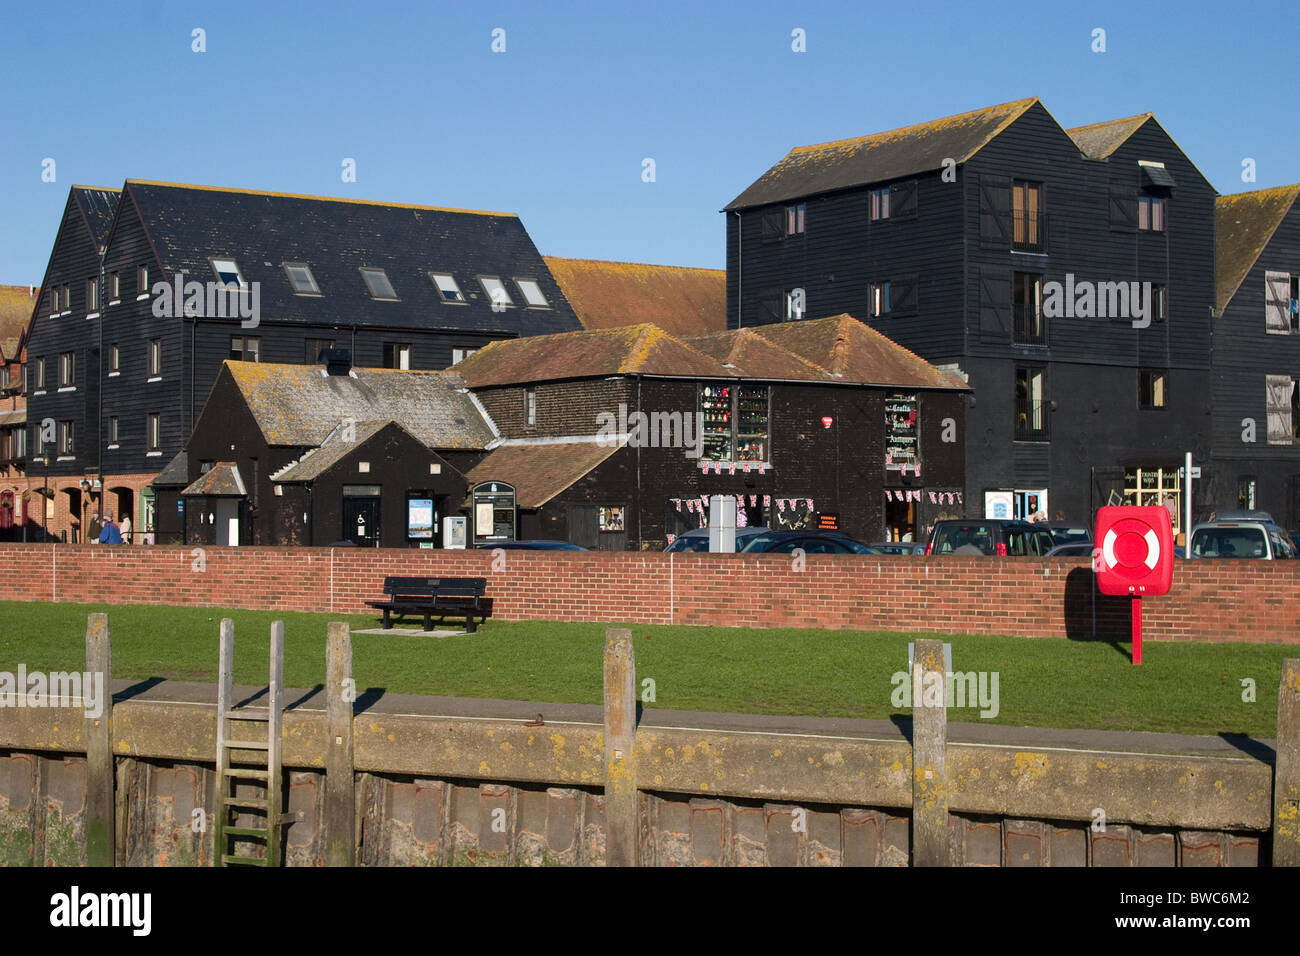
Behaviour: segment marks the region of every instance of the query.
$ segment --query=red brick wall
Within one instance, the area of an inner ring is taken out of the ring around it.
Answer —
[[[808,556],[805,571],[795,571],[789,556],[724,556],[648,553],[504,553],[505,568],[494,573],[492,552],[278,548],[206,548],[200,557],[197,550],[181,547],[128,547],[0,544],[0,596],[14,600],[193,605],[366,613],[365,600],[381,598],[384,575],[485,576],[498,618],[767,627],[813,627],[1083,638],[1093,634],[1094,602],[1091,571],[1086,560]],[[1177,562],[1172,594],[1143,601],[1144,635],[1153,640],[1247,641],[1300,644],[1300,562],[1202,560]],[[1095,597],[1096,633],[1104,637],[1129,638],[1128,599]]]

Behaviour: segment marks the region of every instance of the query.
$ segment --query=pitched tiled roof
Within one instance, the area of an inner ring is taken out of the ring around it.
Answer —
[[[725,270],[707,269],[553,257],[543,257],[585,329],[589,330],[613,328],[649,322],[675,335],[695,335],[725,329]]]
[[[83,186],[74,185],[71,190],[72,196],[81,210],[93,237],[98,251],[102,253],[107,235],[111,227],[121,190],[101,187]]]
[[[231,375],[270,446],[319,446],[348,418],[355,423],[392,420],[401,424],[411,435],[430,448],[481,449],[496,437],[491,424],[465,389],[461,376],[453,371],[414,371],[379,369],[353,369],[349,375],[327,375],[321,366],[227,361],[223,374]]]
[[[563,379],[615,375],[646,374],[704,377],[715,377],[728,374],[720,363],[653,325],[641,324],[630,327],[525,338],[493,342],[457,364],[455,368],[471,388]]]
[[[1216,306],[1221,315],[1243,282],[1286,215],[1293,207],[1300,192],[1300,184],[1217,197],[1216,202]]]
[[[34,311],[35,299],[31,294],[29,286],[0,286],[0,357],[11,358],[17,354],[21,340]]]
[[[245,486],[236,464],[232,462],[217,462],[207,472],[202,474],[181,492],[182,496],[237,497],[242,497],[247,493]]]
[[[128,180],[125,194],[137,205],[167,277],[183,269],[192,280],[216,281],[210,258],[234,258],[246,283],[258,282],[262,318],[364,326],[485,331],[505,335],[544,334],[577,329],[581,327],[517,215],[433,207]],[[308,264],[322,294],[295,295],[282,266],[288,262]],[[383,268],[399,299],[393,301],[373,299],[359,271],[360,267]],[[514,305],[497,312],[477,277],[500,277]],[[516,279],[536,280],[551,308],[526,308]],[[465,301],[446,303],[428,273],[451,273]]]
[[[795,148],[725,208],[729,210],[768,204],[835,190],[884,181],[941,168],[946,158],[962,164],[1038,102],[1038,98],[1029,98],[863,137]]]
[[[1153,114],[1149,112],[1130,117],[1072,128],[1065,130],[1087,157],[1094,159],[1104,159],[1108,157],[1134,134],[1140,127],[1153,118]]]
[[[282,482],[308,481],[317,478],[386,427],[390,425],[403,431],[400,424],[390,421],[356,422],[351,432],[341,426],[336,428],[321,445],[271,476],[273,481]]]
[[[939,371],[924,360],[851,316],[843,315],[817,320],[806,320],[678,339],[651,325],[495,342],[455,366],[471,388],[571,379],[639,374],[656,377],[727,378],[905,386],[923,388],[966,388],[966,384]]]
[[[188,484],[188,456],[186,451],[182,450],[170,461],[153,481],[153,487],[182,487]]]
[[[848,314],[816,320],[792,322],[754,327],[753,331],[826,371],[840,382],[879,385],[936,388],[968,388],[961,380],[941,372],[925,360]]]
[[[537,509],[575,483],[624,446],[622,441],[605,445],[589,442],[535,442],[506,444],[492,451],[465,475],[470,486],[483,481],[500,481],[515,486],[517,507],[528,509]]]

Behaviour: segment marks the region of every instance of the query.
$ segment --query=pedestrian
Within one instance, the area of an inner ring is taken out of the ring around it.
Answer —
[[[123,541],[128,544],[132,543],[132,527],[129,513],[123,513],[121,516],[120,531]]]
[[[123,540],[118,526],[109,515],[103,527],[100,535],[98,539],[99,543],[112,544],[122,544]]]
[[[99,513],[96,510],[92,515],[89,525],[87,539],[92,543],[97,543],[100,534],[102,530],[102,524]]]
[[[144,534],[143,541],[144,545],[153,545],[155,542],[155,534],[152,525],[148,525]]]

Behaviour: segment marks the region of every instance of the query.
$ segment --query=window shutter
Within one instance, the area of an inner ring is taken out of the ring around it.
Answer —
[[[1267,406],[1267,439],[1270,444],[1291,444],[1293,436],[1291,418],[1293,380],[1287,376],[1271,376],[1266,376]]]
[[[915,313],[918,308],[918,297],[917,293],[918,279],[916,275],[906,275],[894,279],[891,284],[891,313],[908,314]]]
[[[1112,231],[1123,231],[1136,232],[1138,225],[1138,202],[1136,189],[1119,186],[1111,186],[1109,190],[1109,213],[1110,227]]]
[[[890,208],[890,218],[917,217],[917,180],[909,180],[891,185]]]
[[[773,241],[781,239],[785,235],[786,216],[785,206],[765,209],[762,214],[762,223],[761,236],[763,241]]]
[[[1265,306],[1266,331],[1271,334],[1290,334],[1289,307],[1290,277],[1289,273],[1274,272],[1268,271],[1266,275]]]
[[[784,293],[778,289],[764,290],[760,298],[760,311],[759,320],[761,324],[780,323],[784,318]]]
[[[1011,244],[1010,191],[1010,180],[1006,177],[980,175],[979,180],[980,206],[980,237],[982,248],[1009,249]]]
[[[1009,276],[999,271],[983,271],[980,276],[980,326],[981,338],[990,341],[1006,342],[1010,340],[1011,324],[1011,284]]]

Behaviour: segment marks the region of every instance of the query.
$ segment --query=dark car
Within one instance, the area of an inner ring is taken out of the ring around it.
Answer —
[[[874,542],[867,545],[875,552],[886,555],[903,556],[919,554],[924,554],[925,544],[903,541],[891,541],[889,542]]]
[[[1095,548],[1094,544],[1090,541],[1056,545],[1043,556],[1048,557],[1091,557]]]
[[[791,553],[798,548],[808,554],[878,554],[875,550],[840,533],[812,531],[780,531],[752,536],[739,551],[746,553]]]
[[[1048,529],[1057,545],[1061,545],[1092,542],[1092,529],[1083,526],[1057,523],[1047,525]]]
[[[549,540],[529,540],[527,541],[507,541],[492,543],[483,543],[476,545],[477,548],[491,550],[499,548],[507,550],[538,550],[561,551],[586,551],[587,549],[569,542]]]
[[[1046,525],[1015,520],[997,519],[945,519],[935,522],[925,553],[931,555],[1042,556],[1057,545]]]
[[[664,553],[701,552],[709,552],[709,528],[702,528],[688,531],[677,537],[664,549]],[[737,551],[742,550],[743,544],[756,535],[769,532],[768,527],[759,527],[735,528],[735,542]]]

